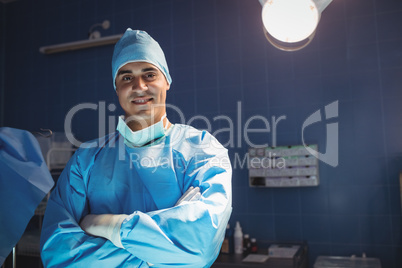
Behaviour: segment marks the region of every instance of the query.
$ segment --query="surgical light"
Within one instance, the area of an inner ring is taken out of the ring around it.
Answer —
[[[265,34],[269,42],[276,47],[283,50],[290,51],[298,50],[308,45],[312,40],[315,34],[316,29],[321,16],[321,13],[332,0],[259,0],[263,7],[262,10],[262,18]]]

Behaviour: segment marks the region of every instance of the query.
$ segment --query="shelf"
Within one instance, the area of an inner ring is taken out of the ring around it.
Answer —
[[[51,54],[77,50],[82,49],[94,47],[107,45],[114,44],[124,35],[122,34],[119,34],[115,35],[94,39],[91,39],[78,41],[59,44],[47,46],[40,47],[39,51],[43,54]]]
[[[270,187],[274,188],[283,187],[306,187],[319,185],[318,159],[311,154],[310,151],[317,151],[317,145],[310,145],[306,147],[303,145],[298,145],[294,146],[267,147],[253,148],[249,148],[248,155],[249,183],[249,187]]]

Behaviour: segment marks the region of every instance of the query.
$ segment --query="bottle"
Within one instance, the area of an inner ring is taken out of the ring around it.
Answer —
[[[227,224],[225,235],[225,237],[222,244],[221,249],[221,253],[227,254],[231,253],[231,245],[230,247],[231,239],[230,240],[231,233],[230,224]]]
[[[256,240],[256,238],[251,238],[251,253],[257,253],[258,251],[258,246]]]
[[[251,243],[250,239],[249,234],[244,234],[243,241],[243,255],[246,256],[249,254],[250,254],[251,250]]]
[[[234,235],[234,248],[235,254],[242,254],[243,252],[243,235],[241,227],[239,222],[237,221],[236,223]]]

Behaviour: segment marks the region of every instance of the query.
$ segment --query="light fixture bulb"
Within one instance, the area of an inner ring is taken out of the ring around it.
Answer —
[[[306,39],[314,33],[320,18],[320,13],[312,0],[268,0],[264,5],[262,11],[262,18],[264,26],[270,35],[280,41],[290,43],[299,42]]]

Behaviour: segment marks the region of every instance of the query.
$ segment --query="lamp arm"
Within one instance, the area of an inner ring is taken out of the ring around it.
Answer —
[[[316,5],[317,9],[319,12],[320,13],[324,11],[325,9],[333,0],[313,0],[313,1]]]

